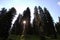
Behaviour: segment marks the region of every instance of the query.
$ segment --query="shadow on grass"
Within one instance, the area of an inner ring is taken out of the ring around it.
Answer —
[[[8,40],[40,40],[40,37],[36,35],[28,35],[22,37],[22,39],[20,35],[10,35],[8,38]],[[59,36],[58,34],[57,39],[53,39],[49,37],[46,36],[46,40],[60,40],[60,34]]]

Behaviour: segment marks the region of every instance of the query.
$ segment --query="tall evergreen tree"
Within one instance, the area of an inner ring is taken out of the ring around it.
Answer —
[[[16,13],[16,11],[14,7],[12,8],[5,14],[4,15],[0,20],[0,37],[4,38],[2,39],[5,40],[6,40],[7,36],[8,38],[10,27],[11,27],[11,23],[13,18]],[[13,16],[13,14],[14,14],[14,15]]]
[[[39,14],[41,19],[41,23],[44,31],[45,36],[47,33],[47,31],[46,22],[47,24],[46,20],[47,22],[45,14],[42,8],[39,6],[38,8],[39,10]]]
[[[45,18],[44,14],[45,15],[42,8],[39,6],[38,9],[40,11],[38,11],[40,18],[41,27],[44,33],[44,16]]]
[[[26,28],[25,28],[27,32],[28,33],[29,33],[31,25],[30,22],[31,18],[30,20],[31,16],[31,15],[29,7],[27,7],[27,8],[23,13],[22,21],[25,20],[26,22]]]
[[[44,10],[44,11],[46,19],[46,27],[47,31],[46,29],[48,35],[54,35],[55,31],[54,24],[53,20],[49,12],[45,7]]]
[[[40,29],[41,25],[41,21],[39,13],[38,15],[38,10],[36,6],[35,5],[34,11],[34,15],[33,26],[34,31],[36,34],[40,34],[38,33],[43,30]]]
[[[17,18],[17,19],[13,25],[13,27],[11,31],[12,34],[20,35],[18,34],[22,33],[22,29],[23,31],[21,24],[22,15],[20,13]]]
[[[43,14],[42,14],[43,13],[42,11],[44,10],[40,9],[40,7],[37,9],[37,7],[35,7],[35,9],[34,9],[34,20],[33,20],[33,29],[34,29],[34,33],[36,33],[37,35],[40,36],[41,40],[45,40],[44,29],[43,29],[42,16]],[[38,12],[38,9],[39,9],[39,12]],[[42,11],[41,11],[42,10]],[[39,14],[38,13],[39,13]],[[41,15],[40,14],[41,14]]]
[[[37,6],[35,6],[34,11],[34,15],[33,24],[34,34],[38,34],[38,32],[37,21],[36,23],[37,19],[38,11]]]

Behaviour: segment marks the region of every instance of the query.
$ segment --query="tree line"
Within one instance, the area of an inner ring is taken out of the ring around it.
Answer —
[[[35,6],[34,11],[33,15],[34,13],[34,18],[32,23],[30,22],[31,20],[31,12],[29,7],[27,7],[27,9],[23,11],[23,15],[19,14],[14,24],[13,25],[13,26],[10,32],[12,34],[21,35],[23,30],[23,25],[24,27],[23,22],[23,20],[26,20],[25,30],[26,34],[31,34],[29,35],[33,34],[38,35],[42,36],[40,35],[47,36],[52,36],[56,37],[56,34],[59,33],[60,33],[60,26],[59,28],[60,24],[58,23],[57,23],[54,25],[53,19],[51,15],[45,6],[43,10],[39,5],[39,7]],[[3,8],[2,9],[0,12],[0,37],[4,39],[2,40],[6,40],[7,39],[9,35],[9,31],[11,27],[13,19],[17,13],[16,14],[16,10],[13,6],[11,9],[10,8],[8,12],[7,9]],[[55,29],[56,29],[56,30],[55,31]]]

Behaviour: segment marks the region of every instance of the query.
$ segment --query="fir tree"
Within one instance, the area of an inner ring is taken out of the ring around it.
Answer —
[[[6,40],[7,36],[8,38],[10,27],[11,27],[11,23],[13,18],[16,13],[16,12],[15,8],[11,8],[6,14],[3,14],[5,15],[1,17],[0,22],[0,37],[1,37],[5,40]],[[13,14],[14,14],[14,15],[13,16]]]
[[[22,15],[20,13],[17,18],[17,19],[13,25],[13,29],[12,27],[11,33],[14,34],[18,35],[23,32],[21,31],[23,30],[21,25],[21,21]]]
[[[45,16],[46,18],[46,23],[45,21],[46,25],[46,29],[48,30],[46,30],[48,35],[55,35],[55,31],[54,24],[53,20],[49,12],[45,7],[44,9]]]

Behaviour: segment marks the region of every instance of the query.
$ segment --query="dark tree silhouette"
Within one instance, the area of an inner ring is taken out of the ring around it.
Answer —
[[[20,34],[21,36],[22,32],[22,29],[23,31],[21,24],[22,15],[20,14],[19,14],[17,19],[14,24],[11,32],[13,34],[19,35]]]
[[[41,20],[41,25],[43,28],[45,36],[46,34],[47,36],[47,31],[46,27],[47,29],[46,24],[46,20],[47,22],[45,14],[42,8],[39,6],[38,9],[39,9],[39,13]]]
[[[44,20],[45,16],[43,15],[45,15],[42,8],[39,6],[38,8],[39,12],[38,12],[40,17],[40,21],[42,28],[42,29],[44,33],[44,26],[45,28],[44,24]]]
[[[34,11],[34,15],[33,24],[34,34],[38,34],[38,25],[39,27],[38,22],[38,18],[37,20],[38,16],[38,10],[36,6],[35,5]]]
[[[6,14],[3,14],[5,15],[0,18],[0,37],[4,38],[2,39],[5,40],[6,40],[7,36],[8,38],[10,27],[11,27],[11,23],[13,18],[16,13],[16,11],[14,7],[12,7]],[[4,13],[4,12],[3,11],[3,13]]]
[[[44,11],[46,19],[46,24],[45,22],[46,26],[46,30],[48,35],[54,35],[54,37],[56,32],[55,31],[54,23],[52,18],[49,12],[45,7],[44,10]]]
[[[60,23],[56,23],[55,26],[57,30],[56,30],[59,35],[60,33]]]
[[[1,15],[5,14],[7,11],[7,9],[3,8],[2,7],[1,14]]]
[[[31,15],[30,17],[31,13],[30,15],[30,10],[28,6],[27,8],[23,13],[22,21],[25,20],[26,20],[26,33],[29,33],[31,26],[30,22],[31,18],[30,20]]]
[[[2,9],[0,12],[0,19],[7,13],[7,9],[3,8]]]
[[[35,7],[34,12],[34,18],[33,23],[34,35],[36,33],[39,37],[40,35],[40,39],[42,40],[45,40],[45,38],[43,26],[43,21],[42,16],[43,18],[42,14],[43,16],[43,11],[41,7],[39,5],[39,8],[37,10],[37,7]],[[38,10],[39,9],[39,12]]]
[[[26,19],[27,17],[30,22],[30,16],[31,18],[30,14],[30,10],[28,6],[27,8],[24,12],[23,15]]]

